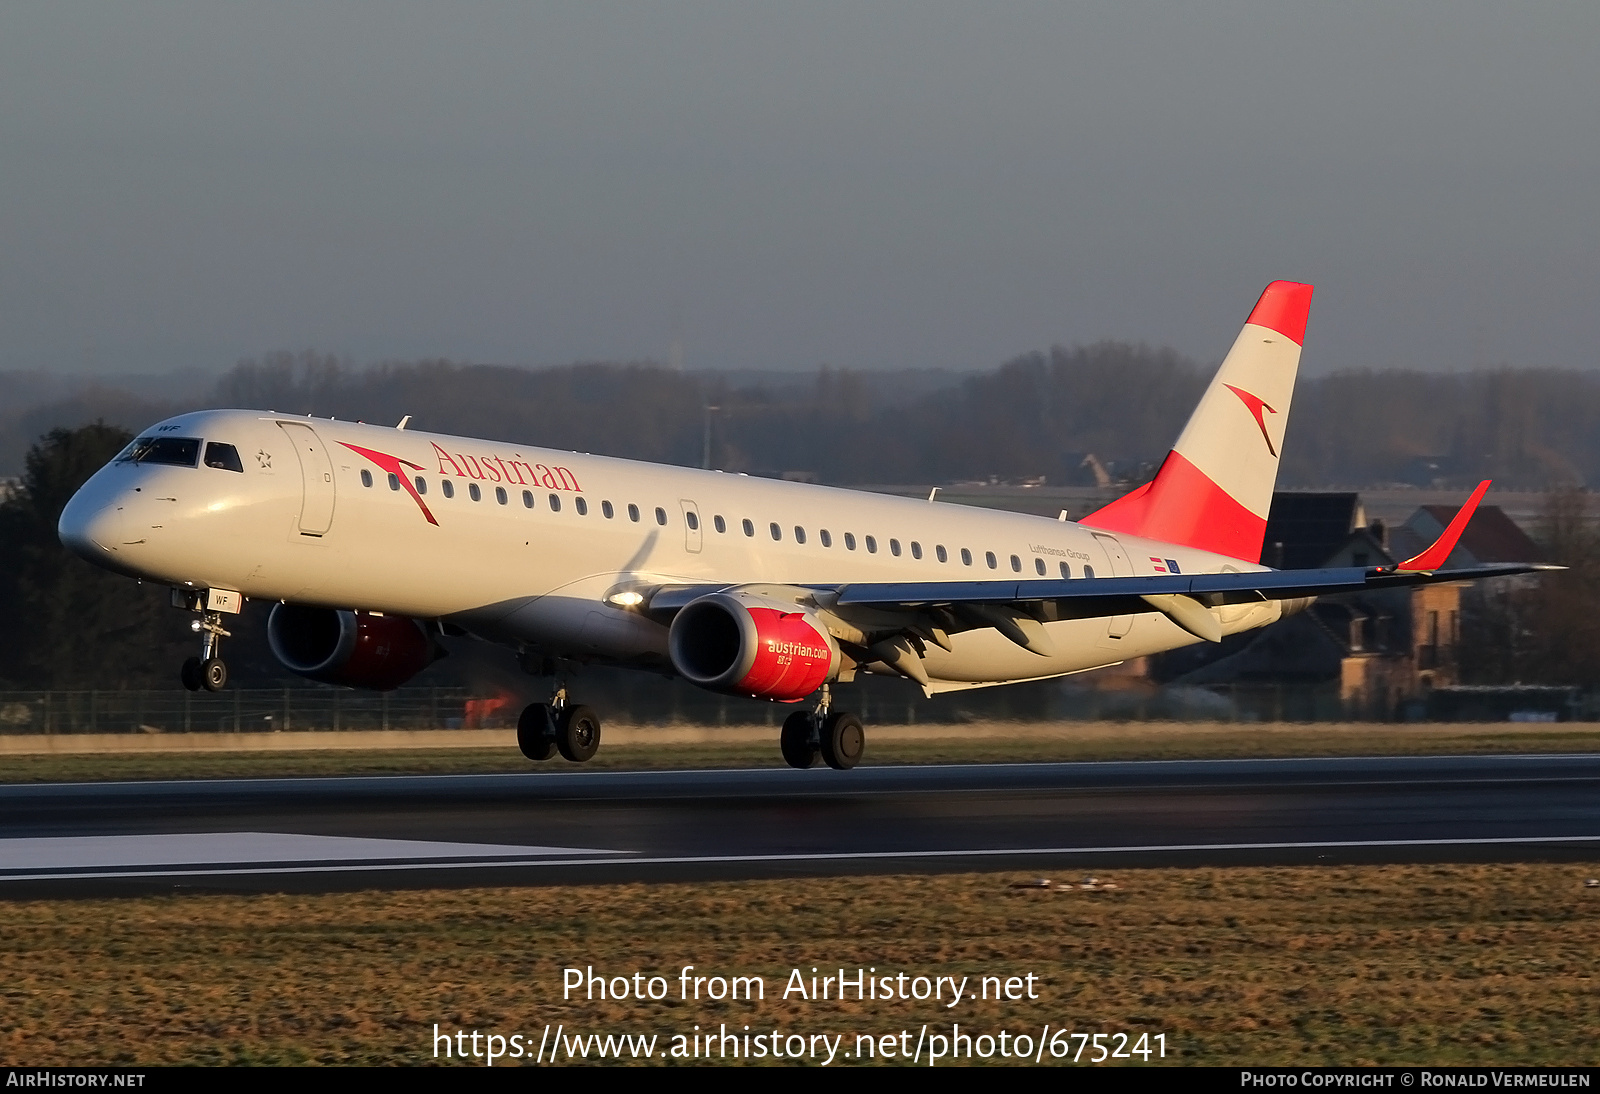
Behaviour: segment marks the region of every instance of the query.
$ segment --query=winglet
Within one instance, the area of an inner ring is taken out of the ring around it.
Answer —
[[[1483,480],[1441,535],[1430,547],[1417,555],[1398,564],[1397,571],[1432,571],[1441,569],[1456,545],[1490,485],[1490,480]]]

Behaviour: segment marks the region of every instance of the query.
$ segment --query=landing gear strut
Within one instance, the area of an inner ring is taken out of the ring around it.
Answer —
[[[181,667],[180,677],[184,687],[191,691],[205,690],[219,693],[225,688],[228,680],[227,666],[220,656],[220,642],[222,637],[231,637],[231,633],[221,626],[221,612],[201,610],[198,617],[191,625],[192,629],[203,636],[201,656],[188,658]]]
[[[825,684],[815,711],[795,711],[785,719],[780,735],[780,748],[785,762],[792,767],[804,769],[814,765],[819,756],[831,767],[837,770],[847,770],[857,765],[864,752],[864,728],[859,718],[852,713],[830,711],[831,696]]]
[[[565,687],[557,687],[550,703],[533,703],[524,709],[518,720],[518,745],[523,754],[533,761],[549,760],[556,751],[573,763],[585,762],[594,756],[600,744],[601,723],[594,711],[586,706],[569,704]]]

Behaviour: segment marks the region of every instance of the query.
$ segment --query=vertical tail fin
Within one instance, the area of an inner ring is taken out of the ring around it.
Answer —
[[[1259,561],[1313,288],[1309,285],[1277,280],[1267,287],[1154,480],[1081,520],[1086,525],[1189,546],[1254,562]]]

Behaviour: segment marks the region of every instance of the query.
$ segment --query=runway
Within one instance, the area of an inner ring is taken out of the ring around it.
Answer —
[[[1159,865],[1600,859],[1600,755],[1578,754],[883,767],[847,771],[778,769],[617,773],[548,768],[527,774],[25,785],[0,787],[0,899],[190,890],[299,891],[668,880],[1013,868],[1038,873]]]

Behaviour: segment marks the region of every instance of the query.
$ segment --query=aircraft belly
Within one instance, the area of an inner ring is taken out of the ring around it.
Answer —
[[[540,597],[523,603],[486,628],[474,627],[475,632],[500,641],[527,643],[555,655],[621,660],[652,656],[667,657],[667,628],[640,614],[606,606],[597,595],[583,595],[581,591],[572,590]]]

